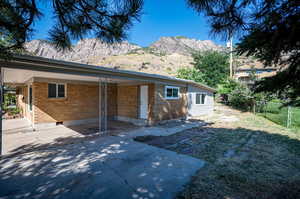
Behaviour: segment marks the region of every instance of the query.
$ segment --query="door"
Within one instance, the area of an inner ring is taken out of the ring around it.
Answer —
[[[29,101],[28,105],[29,103],[29,111],[32,111],[32,87],[30,84],[29,89],[29,96],[28,94],[29,100],[27,101]]]
[[[143,119],[148,119],[148,86],[140,86],[140,118]]]

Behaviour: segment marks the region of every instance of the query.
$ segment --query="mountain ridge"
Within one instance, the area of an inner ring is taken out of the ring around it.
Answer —
[[[199,51],[213,50],[218,51],[225,51],[224,47],[216,44],[210,40],[199,40],[180,36],[175,37],[162,37],[148,46],[144,47],[124,41],[119,43],[109,44],[95,38],[79,40],[76,44],[72,46],[72,50],[63,52],[57,50],[48,42],[44,40],[33,40],[25,44],[26,50],[34,55],[49,58],[67,61],[77,62],[87,64],[99,65],[112,68],[131,70],[164,75],[175,76],[178,69],[192,67],[192,53]]]

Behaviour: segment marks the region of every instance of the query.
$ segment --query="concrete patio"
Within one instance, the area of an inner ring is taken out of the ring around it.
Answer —
[[[82,141],[86,139],[95,139],[95,137],[101,136],[99,133],[98,124],[96,123],[72,126],[67,127],[62,125],[49,127],[33,131],[33,129],[29,122],[26,119],[22,118],[20,119],[15,119],[3,120],[3,154],[21,153],[49,147],[58,145],[69,144],[78,142]],[[129,123],[116,121],[109,121],[109,128],[107,133],[110,135],[115,135],[129,131],[134,130],[140,128],[136,126]]]
[[[0,161],[1,166],[0,173],[0,198],[6,199],[17,198],[35,198],[39,199],[58,198],[70,198],[74,199],[81,198],[160,198],[169,199],[174,198],[177,194],[191,178],[197,170],[203,167],[204,162],[186,155],[181,155],[174,152],[133,141],[132,136],[149,134],[168,135],[177,132],[181,130],[201,125],[201,123],[191,123],[167,129],[156,127],[138,129],[118,136],[112,136],[98,137],[93,139],[75,143],[43,148],[18,155],[12,155],[4,156]]]

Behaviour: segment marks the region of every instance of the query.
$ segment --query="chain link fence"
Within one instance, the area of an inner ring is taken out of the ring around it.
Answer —
[[[292,128],[299,129],[300,131],[300,107],[287,106],[283,106],[283,104],[278,102],[267,102],[269,103],[259,102],[261,103],[257,103],[255,112],[260,115],[280,125],[284,126],[288,128]]]

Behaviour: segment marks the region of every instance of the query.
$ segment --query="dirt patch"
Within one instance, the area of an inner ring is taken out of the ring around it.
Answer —
[[[250,114],[227,110],[225,114],[227,113],[239,119],[228,123],[216,116],[210,121],[214,121],[212,125],[188,130],[172,135],[164,137],[149,136],[136,138],[136,140],[152,145],[195,157],[206,161],[207,163],[204,168],[200,169],[187,186],[185,190],[178,195],[178,198],[258,198],[266,199],[278,198],[300,198],[300,187],[298,182],[300,181],[300,135],[269,122],[263,118]]]

